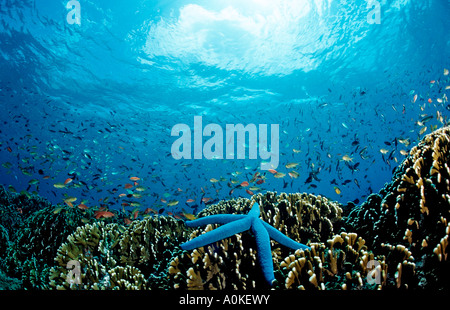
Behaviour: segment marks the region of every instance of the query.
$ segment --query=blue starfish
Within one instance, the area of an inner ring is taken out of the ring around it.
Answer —
[[[289,238],[273,227],[259,218],[260,212],[260,208],[258,203],[254,203],[251,209],[247,215],[227,214],[223,214],[213,215],[186,222],[186,225],[190,227],[203,226],[209,224],[226,224],[214,230],[201,235],[181,245],[182,250],[190,250],[210,244],[250,229],[251,228],[256,240],[257,250],[259,263],[261,267],[266,280],[271,285],[274,279],[272,256],[270,244],[270,238],[285,246],[294,249],[311,249],[307,246],[297,242]]]

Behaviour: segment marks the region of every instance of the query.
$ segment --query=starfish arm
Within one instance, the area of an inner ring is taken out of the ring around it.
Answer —
[[[278,230],[272,226],[267,223],[263,222],[262,222],[270,237],[271,238],[281,244],[287,247],[294,249],[299,249],[306,250],[304,249],[309,249],[311,248],[303,244],[297,242],[288,237],[283,234]]]
[[[247,215],[247,216],[259,218],[260,214],[260,208],[258,203],[256,202],[255,202],[250,210]]]
[[[186,226],[191,227],[203,226],[209,224],[226,224],[243,218],[247,216],[246,215],[228,214],[218,214],[200,218],[195,220],[185,222]]]
[[[217,229],[210,231],[195,238],[187,242],[180,245],[183,250],[190,250],[210,244],[221,240],[250,229],[251,223],[251,218],[246,217],[219,227]]]
[[[259,263],[262,270],[265,278],[267,282],[271,285],[274,279],[274,274],[272,256],[270,241],[269,235],[263,224],[263,221],[259,219],[254,219],[252,225],[252,230],[255,237],[257,248],[257,252]]]

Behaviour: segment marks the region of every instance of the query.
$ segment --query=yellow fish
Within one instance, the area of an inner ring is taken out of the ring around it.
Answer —
[[[178,205],[179,201],[175,200],[171,200],[173,201],[169,201],[168,206],[174,206]]]
[[[53,185],[55,188],[65,188],[65,184],[60,182],[56,183]]]
[[[78,199],[75,197],[68,197],[64,199],[64,202],[74,202]]]
[[[283,178],[286,174],[280,172],[276,172],[278,173],[274,174],[274,177],[277,178]]]
[[[296,167],[299,163],[289,163],[284,166],[289,169],[292,168]]]
[[[292,172],[288,172],[288,175],[292,178],[297,178],[299,177],[299,173],[295,171],[290,171]]]

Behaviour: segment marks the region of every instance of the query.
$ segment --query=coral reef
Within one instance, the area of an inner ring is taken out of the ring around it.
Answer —
[[[449,289],[450,264],[448,254],[448,242],[450,231],[450,175],[449,162],[450,127],[443,127],[424,137],[396,169],[390,182],[377,194],[372,194],[360,205],[343,206],[324,197],[301,193],[292,194],[269,192],[253,195],[250,199],[238,198],[211,205],[197,214],[199,218],[217,214],[248,214],[253,201],[260,205],[260,218],[293,240],[311,246],[310,250],[293,250],[270,240],[275,279],[272,289],[359,290]],[[211,224],[201,228],[189,228],[182,220],[169,216],[151,216],[122,225],[126,214],[114,210],[114,216],[104,217],[94,216],[105,210],[84,210],[68,206],[52,206],[45,200],[34,195],[11,193],[0,187],[0,288],[113,290],[150,289],[248,289],[269,288],[261,272],[254,272],[258,266],[256,244],[251,231],[246,231],[206,246],[187,251],[180,249],[180,244],[219,227]]]
[[[450,272],[448,260],[448,242],[450,230],[450,170],[448,164],[450,160],[449,144],[450,140],[450,127],[445,127],[426,135],[418,145],[413,147],[406,158],[395,171],[391,182],[382,189],[379,194],[372,195],[361,205],[352,210],[346,219],[346,230],[356,232],[370,241],[370,245],[375,251],[382,250],[389,244],[403,247],[409,250],[414,260],[416,267],[417,281],[416,285],[420,287],[433,288],[449,287],[445,276],[450,276]]]
[[[251,232],[245,232],[218,242],[211,246],[204,247],[183,253],[170,262],[169,273],[173,279],[175,288],[203,289],[248,289],[266,287],[266,283],[260,274],[252,271],[257,266],[256,245],[254,240],[251,236]],[[333,222],[339,221],[342,210],[337,203],[329,201],[325,198],[309,194],[279,194],[269,192],[265,194],[257,194],[251,198],[261,205],[261,218],[287,236],[298,242],[306,243],[310,241],[321,241],[331,237]],[[223,201],[200,212],[199,217],[222,213],[236,214],[247,213],[250,209],[251,200],[240,198],[236,200]],[[288,249],[271,240],[272,254],[275,266],[279,268],[279,261],[294,250]],[[217,227],[217,225],[209,225],[204,228],[194,230],[191,235],[192,239]]]
[[[55,261],[57,265],[50,270],[50,287],[57,289],[129,289],[166,288],[164,272],[178,244],[186,240],[188,235],[182,222],[171,217],[148,217],[143,220],[134,222],[127,227],[113,223],[99,222],[78,227],[74,233],[68,236],[67,241],[58,249]],[[72,281],[70,265],[74,261],[79,262],[80,281]]]

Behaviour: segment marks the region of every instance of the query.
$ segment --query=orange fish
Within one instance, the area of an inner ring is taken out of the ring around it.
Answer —
[[[260,179],[255,183],[259,185],[265,182],[264,179]]]
[[[49,179],[51,177],[49,176],[44,176],[43,179]]]
[[[243,187],[249,186],[249,182],[245,181],[241,183],[240,186]]]
[[[132,223],[132,222],[129,218],[125,218],[124,221],[125,225],[128,225]]]
[[[139,214],[139,212],[137,209],[134,213],[133,217],[134,217],[135,220],[138,216]]]
[[[211,198],[207,197],[205,197],[200,200],[205,203],[211,200]]]
[[[7,147],[8,152],[12,152],[12,149],[9,147]]]
[[[86,205],[81,203],[81,204],[78,205],[78,208],[82,210],[87,210],[88,208]]]
[[[137,181],[141,179],[138,177],[130,177],[131,182],[132,181]]]
[[[127,195],[123,193],[122,193],[118,195],[120,196],[118,197],[123,197]]]
[[[412,103],[415,103],[418,97],[418,95],[416,94],[413,99]]]
[[[146,208],[144,212],[144,214],[147,214],[151,212],[155,214],[159,213],[155,210],[150,208]]]
[[[94,216],[96,219],[103,218],[109,218],[115,216],[115,214],[111,212],[107,211],[96,211],[94,212]]]
[[[187,198],[186,203],[191,203],[195,201],[194,199],[188,199]]]
[[[133,187],[133,185],[128,183],[127,182],[124,186],[125,189],[129,189]]]
[[[255,194],[251,191],[247,189],[246,188],[246,192],[250,195],[254,195]]]
[[[432,103],[432,99],[430,97],[428,100],[429,103]]]
[[[73,206],[73,204],[69,201],[64,201],[68,206],[72,208]]]
[[[120,205],[123,207],[130,206],[130,204],[129,203],[125,203],[125,202]]]
[[[168,201],[162,198],[159,200],[164,203],[168,203],[166,202]]]
[[[273,174],[277,174],[278,172],[276,170],[272,169],[268,169],[269,172]]]
[[[71,178],[67,178],[64,183],[64,185],[66,185],[72,182],[74,180]]]

